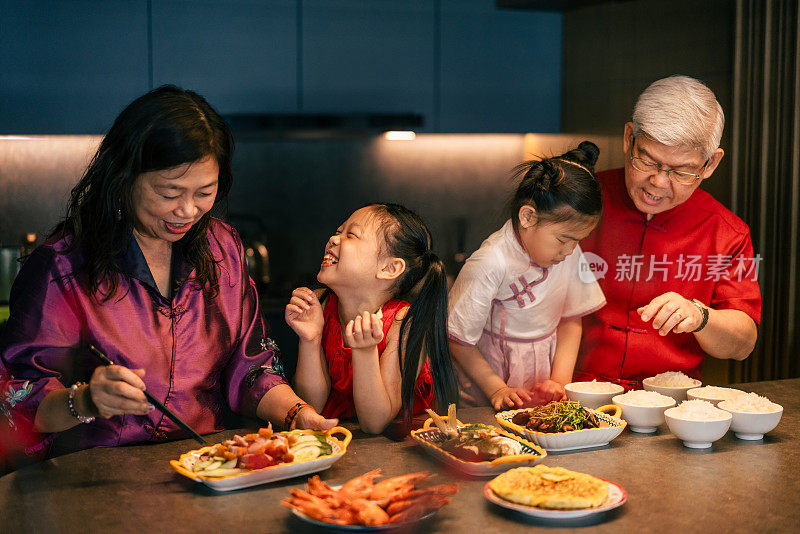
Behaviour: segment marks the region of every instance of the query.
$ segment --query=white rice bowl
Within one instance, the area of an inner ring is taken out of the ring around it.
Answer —
[[[594,409],[611,403],[612,397],[624,391],[622,386],[608,382],[590,381],[592,382],[575,382],[565,385],[566,396],[570,400],[579,402],[584,407]]]
[[[670,430],[678,439],[682,440],[685,446],[692,448],[708,448],[715,441],[723,437],[731,425],[732,417],[730,413],[717,408],[707,401],[699,400],[688,400],[682,402],[679,406],[667,409],[664,413],[665,419]]]
[[[725,400],[730,400],[746,393],[740,390],[731,388],[714,386],[704,386],[702,387],[689,389],[687,392],[688,399],[696,399],[705,400],[717,406],[721,402]]]
[[[783,407],[769,400],[754,393],[746,393],[735,398],[719,402],[718,407],[731,413],[732,417],[731,428],[737,438],[745,440],[758,440],[763,439],[764,434],[774,429],[782,418]]]
[[[642,381],[644,389],[648,391],[655,391],[664,395],[670,396],[678,402],[683,401],[687,399],[687,391],[693,388],[697,388],[702,385],[701,381],[691,378],[681,372],[667,372],[646,378]]]
[[[665,422],[664,412],[675,405],[676,401],[671,397],[653,391],[635,390],[621,395],[614,396],[612,402],[621,408],[623,417],[628,423],[633,432],[644,433],[651,433],[656,431],[657,427]]]

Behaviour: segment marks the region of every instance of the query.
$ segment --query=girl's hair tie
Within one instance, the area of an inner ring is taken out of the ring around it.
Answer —
[[[590,175],[593,174],[587,167],[576,162],[566,159],[561,158],[557,158],[559,162],[565,163],[576,166],[580,168]]]
[[[429,265],[435,261],[438,257],[436,255],[432,250],[428,249],[423,252],[423,253],[421,257],[423,262],[427,265]]]

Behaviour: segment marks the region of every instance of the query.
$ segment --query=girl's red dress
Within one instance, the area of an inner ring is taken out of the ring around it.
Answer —
[[[324,324],[322,338],[322,345],[327,362],[331,383],[331,391],[325,406],[320,414],[327,418],[351,418],[356,416],[353,395],[353,375],[351,349],[345,347],[338,312],[338,299],[332,291],[326,300],[323,311],[324,315]],[[413,414],[422,412],[427,408],[435,408],[435,393],[429,363],[426,359],[415,383]],[[383,339],[377,346],[379,357],[383,354],[386,344],[386,337],[398,311],[409,304],[405,301],[392,299],[382,306],[383,320]]]

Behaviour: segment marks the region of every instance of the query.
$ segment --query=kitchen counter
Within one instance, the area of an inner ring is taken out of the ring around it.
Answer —
[[[800,522],[800,379],[738,385],[734,387],[763,394],[784,407],[782,422],[760,442],[738,440],[731,432],[704,451],[686,448],[662,425],[654,435],[633,434],[627,429],[606,447],[578,452],[548,455],[542,463],[584,472],[619,483],[627,490],[628,500],[621,508],[595,516],[565,523],[530,519],[497,507],[486,500],[481,491],[488,478],[466,478],[448,470],[408,439],[402,443],[356,432],[345,456],[320,476],[330,484],[338,484],[379,466],[387,477],[425,469],[437,474],[435,483],[459,482],[460,490],[451,503],[418,527],[421,532],[469,532],[482,534],[515,532],[526,526],[545,526],[556,533],[578,527],[590,532],[773,532],[797,529]],[[0,478],[0,515],[3,532],[318,532],[278,503],[295,487],[302,487],[307,476],[232,492],[219,493],[174,473],[167,461],[198,445],[190,440],[161,444],[86,450],[27,467]],[[494,423],[493,414],[487,407],[459,410],[460,421]],[[232,430],[209,437],[209,443],[231,437]]]

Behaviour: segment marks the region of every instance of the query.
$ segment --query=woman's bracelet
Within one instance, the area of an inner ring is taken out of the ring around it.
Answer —
[[[286,430],[290,430],[293,423],[300,411],[304,408],[308,407],[313,408],[310,404],[302,402],[297,402],[293,407],[289,409],[284,421],[284,426]]]
[[[77,390],[80,386],[85,385],[81,382],[77,382],[70,387],[67,401],[68,405],[69,413],[74,417],[81,423],[90,423],[94,421],[96,417],[89,416],[89,417],[81,415],[77,412],[74,402],[74,398]]]

